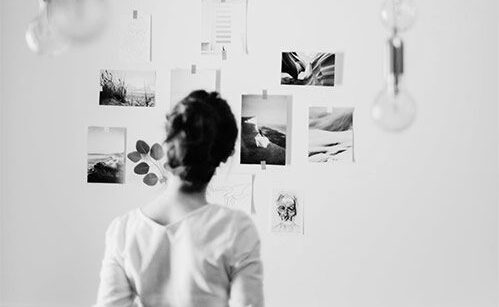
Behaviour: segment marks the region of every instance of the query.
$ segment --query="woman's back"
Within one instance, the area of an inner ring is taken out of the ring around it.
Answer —
[[[132,302],[136,299],[141,302],[136,306],[152,307],[165,306],[193,307],[198,306],[208,307],[215,306],[263,306],[262,267],[260,256],[260,241],[253,222],[245,213],[210,203],[190,212],[177,222],[164,226],[157,223],[144,214],[140,208],[115,219],[109,227],[106,237],[106,251],[101,276],[101,285],[99,291],[98,306],[135,306]]]
[[[207,307],[244,306],[263,307],[262,266],[260,258],[260,240],[252,220],[244,213],[216,205],[207,204],[206,189],[217,168],[233,154],[238,131],[236,120],[228,103],[215,92],[210,93],[200,90],[191,93],[173,107],[166,118],[165,161],[161,161],[168,179],[164,189],[156,200],[144,207],[144,211],[137,209],[115,219],[109,227],[106,236],[106,249],[102,267],[97,307],[129,307],[133,306],[156,307]]]

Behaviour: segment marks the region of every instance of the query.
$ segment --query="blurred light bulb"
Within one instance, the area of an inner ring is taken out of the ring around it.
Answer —
[[[62,36],[60,34],[51,22],[47,4],[45,1],[40,1],[40,14],[29,24],[25,35],[28,47],[34,52],[41,55],[46,55],[55,56],[60,54],[67,50],[70,44],[69,41]]]
[[[80,43],[88,42],[98,36],[105,28],[108,23],[109,17],[109,5],[108,0],[49,0],[51,8],[51,18],[54,25],[61,34],[73,42]]]
[[[404,71],[404,45],[401,39],[396,35],[388,40],[389,54],[389,72],[386,85],[376,99],[372,109],[372,117],[378,125],[386,130],[393,131],[402,131],[409,127],[413,122],[416,116],[416,103],[405,89],[402,82]]]
[[[398,132],[406,129],[411,126],[415,119],[417,110],[415,102],[407,91],[401,87],[396,91],[391,81],[388,81],[387,85],[381,92],[376,99],[372,109],[372,117],[377,124],[385,130]]]
[[[406,30],[412,26],[416,20],[417,14],[417,10],[413,0],[386,0],[382,6],[381,15],[382,20],[385,25],[391,30],[395,29],[398,32],[402,32]]]

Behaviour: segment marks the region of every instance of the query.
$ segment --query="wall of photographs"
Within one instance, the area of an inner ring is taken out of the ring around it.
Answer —
[[[273,50],[278,67],[262,68],[261,73],[274,76],[274,82],[264,85],[259,93],[251,92],[249,88],[242,88],[240,93],[225,86],[224,71],[243,69],[239,63],[249,59],[248,16],[249,0],[201,0],[201,26],[198,33],[200,50],[195,50],[204,58],[194,57],[190,67],[169,69],[169,97],[158,103],[156,97],[157,81],[157,70],[143,70],[140,64],[156,68],[153,58],[153,31],[152,14],[134,7],[120,18],[120,42],[117,56],[120,62],[130,65],[128,69],[100,69],[99,106],[112,109],[117,116],[124,108],[132,112],[142,108],[156,110],[159,103],[170,108],[193,90],[201,89],[237,95],[237,99],[229,100],[236,112],[240,131],[236,154],[219,173],[209,190],[211,199],[241,210],[248,209],[244,202],[233,200],[244,198],[251,203],[249,214],[256,214],[257,205],[254,201],[255,190],[254,185],[257,176],[279,175],[300,162],[293,161],[291,145],[293,138],[293,119],[294,105],[301,102],[309,111],[299,113],[302,121],[308,120],[308,138],[299,142],[306,145],[306,163],[322,165],[328,167],[342,163],[354,163],[354,106],[337,105],[327,96],[314,104],[293,100],[293,88],[301,88],[313,95],[320,88],[326,96],[342,85],[345,54],[340,50],[304,51],[300,49]],[[143,183],[149,186],[168,183],[159,179],[166,170],[161,168],[165,161],[164,155],[156,158],[160,169],[148,167],[149,151],[140,151],[138,147],[130,153],[125,147],[126,127],[91,127],[88,131],[87,183],[125,184],[127,160],[140,163],[132,169],[136,175],[143,175]],[[294,213],[289,219],[283,216],[281,222],[293,224],[295,217],[303,222],[303,213],[306,201],[295,192],[284,192],[285,186],[281,188],[288,201],[282,204],[279,197],[270,196],[269,217],[278,214],[274,209],[280,205],[288,206]],[[239,194],[238,184],[231,186],[233,176],[245,177],[244,194]],[[268,94],[277,88],[285,94]],[[144,141],[127,139],[131,145]],[[269,228],[273,233],[276,228],[270,223]],[[217,193],[224,198],[217,198],[215,191],[226,191]],[[216,68],[205,68],[205,62]],[[305,234],[302,226],[300,234]],[[125,120],[122,125],[129,126]]]
[[[81,307],[92,305],[95,299],[106,228],[113,218],[152,200],[163,188],[160,153],[155,145],[163,140],[165,115],[173,103],[195,88],[219,91],[230,103],[241,129],[235,156],[218,173],[208,191],[212,200],[248,212],[261,232],[267,306],[431,306],[491,306],[497,287],[493,268],[497,260],[489,250],[495,250],[497,135],[488,132],[497,130],[497,73],[490,60],[497,57],[495,42],[482,29],[496,29],[495,1],[418,0],[420,20],[406,37],[408,84],[420,108],[415,125],[403,134],[385,134],[370,119],[370,106],[384,84],[385,31],[378,16],[381,1],[265,0],[210,2],[199,0],[114,0],[110,28],[95,45],[78,48],[57,58],[38,58],[27,49],[22,34],[37,9],[37,1],[2,0],[2,36],[1,78],[2,172],[1,220],[2,262],[0,305]],[[293,215],[292,221],[283,224],[283,214]]]

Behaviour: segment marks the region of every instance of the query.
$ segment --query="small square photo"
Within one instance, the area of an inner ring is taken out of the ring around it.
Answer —
[[[155,98],[155,93],[156,73],[153,71],[134,71],[112,70],[101,70],[100,75],[100,84],[99,105],[111,106],[154,107],[156,103]]]
[[[336,54],[324,52],[309,53],[299,52],[282,52],[281,69],[281,85],[288,85],[315,86],[335,86],[336,82]]]
[[[308,158],[310,162],[319,163],[332,163],[340,161],[354,162],[354,142],[353,119],[354,108],[345,108],[309,107],[309,145]]]

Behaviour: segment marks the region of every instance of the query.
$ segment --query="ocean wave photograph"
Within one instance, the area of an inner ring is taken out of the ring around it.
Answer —
[[[286,165],[286,150],[287,146],[289,107],[291,103],[291,96],[276,95],[268,96],[265,100],[262,96],[256,95],[243,95],[242,102],[241,133],[241,164],[261,164],[262,161],[269,165]]]
[[[354,143],[353,118],[354,108],[334,108],[330,111],[325,107],[309,107],[309,149],[308,158],[310,162],[321,163],[331,163],[341,161],[345,161],[354,162]]]
[[[122,184],[125,180],[125,154],[126,132],[126,128],[114,128],[94,127],[88,127],[88,134],[87,169],[87,183],[109,183]]]

